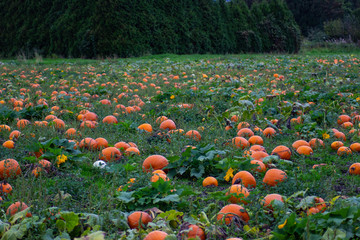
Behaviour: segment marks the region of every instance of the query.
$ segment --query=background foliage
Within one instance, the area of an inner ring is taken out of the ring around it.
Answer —
[[[164,0],[135,0],[131,1],[119,0],[56,0],[52,1],[38,0],[6,0],[0,2],[0,56],[7,57],[17,56],[32,57],[36,54],[44,56],[83,57],[89,58],[100,57],[125,57],[149,54],[174,53],[179,54],[210,53],[275,52],[297,52],[300,47],[300,31],[284,0],[266,0],[248,5],[242,0],[227,1],[223,0],[180,0],[176,1]]]

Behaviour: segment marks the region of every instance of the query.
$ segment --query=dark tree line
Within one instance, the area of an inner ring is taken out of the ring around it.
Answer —
[[[343,20],[349,18],[356,18],[357,13],[360,9],[360,0],[298,0],[286,0],[287,3],[294,16],[295,19],[304,35],[307,36],[309,32],[315,29],[323,29],[325,23],[340,19]],[[350,24],[359,24],[358,28],[360,28],[360,22],[356,23]]]
[[[0,56],[7,57],[23,54],[30,57],[35,51],[43,56],[56,55],[66,57],[83,57],[87,58],[113,56],[126,57],[147,54],[173,53],[180,54],[205,53],[279,52],[297,52],[300,47],[300,30],[286,4],[283,0],[264,0],[260,2],[255,2],[249,7],[244,0],[234,0],[230,1],[220,0],[100,0],[1,0],[0,4]]]

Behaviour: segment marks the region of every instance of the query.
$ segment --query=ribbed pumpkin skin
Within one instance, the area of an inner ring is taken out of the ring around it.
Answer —
[[[283,197],[281,195],[277,194],[269,194],[265,196],[262,202],[262,203],[264,207],[269,207],[267,208],[272,209],[272,207],[271,203],[273,200],[277,200],[283,202],[284,202]]]
[[[150,172],[151,167],[152,169],[153,170],[160,170],[167,166],[168,165],[168,161],[164,156],[160,155],[152,155],[150,156],[144,160],[143,165],[143,171]]]
[[[250,218],[247,212],[242,206],[235,204],[228,204],[221,209],[217,216],[217,220],[219,221],[224,218],[225,215],[225,224],[230,224],[232,219],[234,216],[234,214],[242,219],[243,221],[247,222],[251,219]]]
[[[176,124],[170,119],[168,119],[162,122],[161,123],[159,128],[165,130],[172,130],[176,129]]]
[[[122,154],[121,154],[120,150],[114,147],[108,147],[104,149],[103,149],[101,153],[99,155],[99,159],[103,160],[107,162],[119,160]]]
[[[17,161],[13,159],[6,159],[1,161],[0,162],[0,179],[13,178],[21,174],[21,170],[19,165]]]
[[[282,145],[275,147],[271,154],[274,155],[278,155],[281,159],[288,160],[291,158],[291,150],[287,147]]]
[[[241,179],[241,182],[238,182],[238,184],[242,184],[243,185],[247,188],[254,187],[256,187],[256,180],[252,174],[250,172],[246,171],[241,171],[237,173],[233,176],[232,184],[236,184],[236,180]]]
[[[349,174],[352,175],[360,175],[360,163],[356,163],[352,164],[349,168]]]
[[[191,229],[188,233],[181,235],[184,236],[186,240],[187,239],[191,238],[192,239],[196,239],[197,237],[201,239],[201,240],[205,240],[206,238],[205,232],[199,227],[196,225],[190,224],[192,225],[189,225],[188,229],[192,228]]]
[[[263,180],[264,183],[270,186],[275,186],[280,182],[284,181],[287,177],[286,173],[284,171],[277,169],[269,169],[266,173]]]
[[[203,187],[212,186],[218,186],[218,182],[216,178],[210,176],[204,179],[202,185],[203,183]]]
[[[152,231],[154,232],[150,232],[144,239],[145,240],[164,240],[167,236],[168,234],[162,231]]]

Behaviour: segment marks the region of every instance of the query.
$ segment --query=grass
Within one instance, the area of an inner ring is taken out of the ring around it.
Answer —
[[[4,224],[8,222],[14,231],[22,224],[27,224],[21,231],[23,238],[62,237],[74,238],[100,231],[106,232],[106,239],[141,239],[149,232],[155,229],[161,229],[175,236],[187,222],[199,224],[207,233],[207,239],[224,239],[233,236],[249,239],[268,239],[272,236],[294,239],[305,239],[310,234],[323,236],[331,224],[314,229],[309,228],[320,224],[315,220],[347,204],[345,198],[358,197],[360,179],[348,173],[349,166],[359,160],[359,153],[340,157],[329,145],[337,139],[331,129],[335,128],[346,134],[345,146],[360,141],[358,121],[354,123],[355,135],[337,124],[338,115],[345,114],[355,116],[360,110],[359,80],[358,69],[360,54],[356,52],[341,54],[307,52],[299,55],[162,55],[125,59],[88,60],[80,59],[38,59],[22,61],[4,60],[3,73],[0,78],[1,100],[5,101],[0,106],[0,124],[6,124],[13,130],[19,129],[23,135],[15,142],[15,149],[1,148],[0,159],[12,158],[18,160],[23,174],[15,179],[6,179],[13,187],[12,195],[4,195],[0,207],[4,212],[11,203],[21,200],[31,206],[31,211],[34,216],[28,223],[24,220],[14,222],[7,216],[2,217]],[[287,174],[287,179],[275,187],[270,187],[261,183],[265,173],[254,172],[247,149],[233,147],[230,140],[237,135],[238,122],[224,121],[234,115],[251,124],[250,128],[264,139],[264,147],[269,154],[278,145],[286,145],[292,152],[290,162],[274,158],[268,167],[279,168]],[[231,184],[223,179],[230,168],[237,172],[245,169],[254,175],[257,185],[243,205],[251,217],[248,223],[240,222],[227,226],[216,223],[216,216],[222,206],[228,204],[227,190]],[[76,149],[65,140],[65,131],[72,127],[79,132],[71,139],[78,142],[86,137],[106,139],[111,147],[120,141],[133,142],[139,147],[140,155],[123,155],[120,160],[108,163],[107,169],[95,169],[92,164],[98,159],[102,150]],[[142,163],[146,157],[157,153],[168,158],[170,165],[168,174],[170,181],[153,183],[149,181],[151,174],[143,172]],[[154,219],[154,224],[144,230],[129,230],[126,221],[127,215],[136,210],[147,210],[154,213],[154,207],[164,212]],[[197,142],[180,134],[170,134],[160,129],[156,119],[162,115],[175,121],[177,128],[185,131],[196,130],[201,133],[201,141]],[[313,138],[323,139],[326,148],[315,149],[312,156],[299,155],[291,144],[300,138],[308,141]],[[325,213],[307,217],[306,210],[315,203],[309,201],[304,208],[301,203],[312,197],[322,197],[329,207]],[[52,162],[53,167],[35,178],[32,173],[39,160],[32,153],[42,147],[45,153],[42,157]],[[99,116],[97,128],[80,128],[79,113],[86,108]],[[271,210],[262,208],[261,203],[266,194],[279,193],[286,199],[278,208]],[[43,120],[50,113],[65,121],[66,129],[58,129],[51,123],[46,127],[39,127],[33,123]],[[279,229],[279,225],[292,217],[292,213],[296,214],[300,236],[290,232],[295,224]],[[219,182],[219,187],[202,188],[202,180],[208,176],[215,176]],[[277,135],[267,139],[256,128],[274,127]],[[150,123],[155,130],[151,133],[140,131],[136,127],[143,123]],[[120,123],[109,125],[101,120],[108,115],[115,115]],[[17,118],[30,120],[31,124],[22,129],[17,128]],[[121,108],[137,105],[141,108],[138,112],[127,113]],[[61,154],[67,155],[68,161],[58,166],[56,158]],[[23,109],[15,109],[12,98],[23,101]],[[47,103],[47,107],[28,107],[29,102],[36,106],[41,98]],[[9,132],[1,130],[0,135],[1,144],[8,139]],[[111,106],[99,104],[100,99],[110,99]],[[59,213],[57,217],[48,213],[54,206]],[[302,122],[297,124],[289,120],[301,116]],[[192,108],[182,108],[183,103],[194,104]],[[0,228],[1,237],[8,232],[7,228]],[[357,230],[349,226],[348,233],[355,234]],[[62,221],[75,228],[63,228]],[[313,164],[328,164],[314,169]],[[186,150],[188,145],[195,146],[195,150]],[[224,131],[226,124],[231,125],[232,129]],[[40,219],[50,217],[49,221],[39,221],[36,217]],[[305,220],[307,225],[302,227],[300,220]],[[340,197],[336,204],[331,202],[336,197]],[[44,143],[53,138],[53,144]],[[128,182],[132,178],[136,179],[134,183]],[[360,220],[352,216],[347,219]],[[84,216],[90,213],[94,218]],[[324,134],[328,134],[329,138],[324,139]],[[123,190],[116,191],[121,185]]]
[[[36,64],[45,65],[52,65],[75,64],[79,65],[94,64],[100,61],[103,62],[114,62],[118,61],[129,62],[134,62],[143,60],[156,61],[161,61],[167,59],[173,61],[195,61],[212,59],[223,60],[235,58],[251,58],[260,59],[264,56],[271,56],[277,55],[281,56],[283,54],[262,54],[254,53],[252,54],[228,54],[224,55],[218,54],[198,54],[186,55],[169,54],[147,55],[139,57],[123,58],[124,59],[110,58],[91,59],[71,58],[44,58],[39,55],[32,59],[28,59],[24,56],[13,59],[2,59],[0,62],[11,64],[30,65]],[[307,55],[314,56],[319,55],[327,55],[348,53],[353,54],[360,54],[360,48],[354,44],[345,44],[325,42],[323,43],[316,43],[308,41],[303,41],[301,50],[298,55],[302,56]]]

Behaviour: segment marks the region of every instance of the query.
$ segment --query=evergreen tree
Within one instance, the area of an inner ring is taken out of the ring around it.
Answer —
[[[44,56],[59,55],[65,57],[85,57],[90,58],[112,56],[126,57],[147,54],[174,53],[184,54],[199,53],[229,53],[275,51],[294,52],[298,50],[300,36],[290,12],[282,0],[271,0],[253,4],[250,11],[245,0],[180,0],[176,1],[166,0],[135,0],[131,1],[119,0],[55,0],[51,1],[41,0],[5,0],[0,2],[0,55],[6,57],[21,54],[32,57],[35,51]]]

